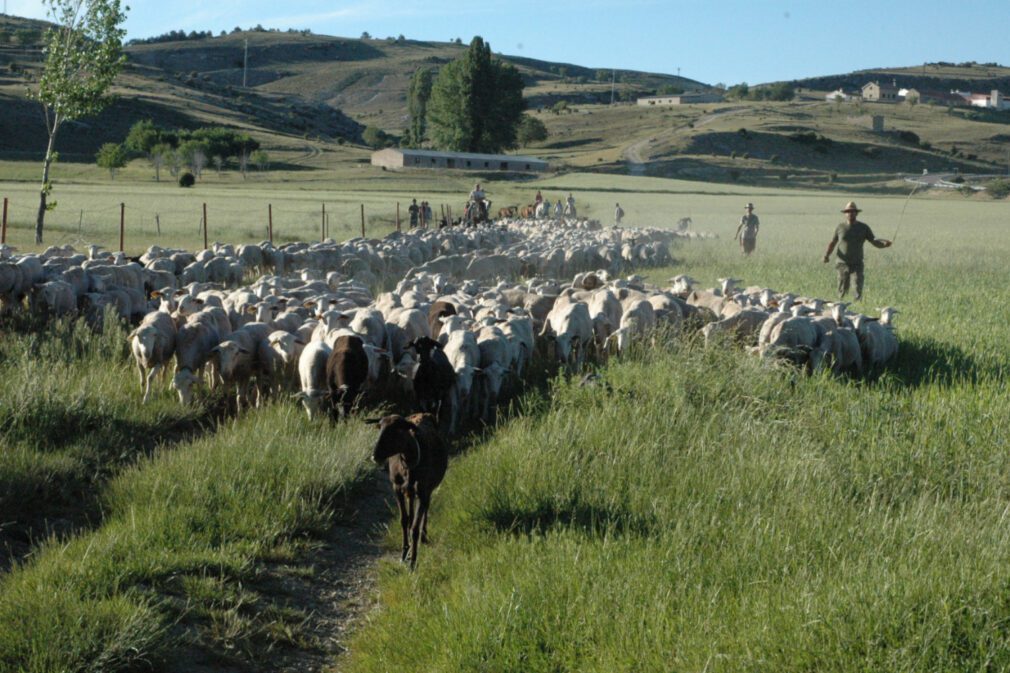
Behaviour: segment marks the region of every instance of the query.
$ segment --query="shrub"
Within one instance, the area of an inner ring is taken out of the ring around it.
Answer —
[[[998,179],[988,182],[985,186],[986,190],[992,198],[999,199],[1003,199],[1010,195],[1010,179]]]
[[[178,182],[180,187],[185,188],[189,188],[195,185],[195,178],[193,174],[188,172],[182,174],[179,178]]]
[[[900,140],[914,145],[918,145],[920,141],[919,136],[915,133],[910,131],[900,130],[902,131],[897,131],[897,135]]]
[[[738,181],[741,176],[741,171],[736,169],[732,169],[728,171],[729,177],[734,181]]]

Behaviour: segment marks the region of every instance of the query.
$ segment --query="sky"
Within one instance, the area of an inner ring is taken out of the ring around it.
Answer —
[[[128,38],[151,37],[174,29],[228,31],[236,27],[307,28],[318,34],[357,37],[366,31],[377,39],[403,34],[407,39],[445,41],[482,35],[495,52],[590,67],[625,69],[680,75],[708,84],[758,83],[844,73],[872,67],[909,66],[938,61],[1010,64],[1010,2],[1006,0],[709,0],[705,1],[617,0],[488,0],[467,3],[456,0],[285,0],[124,0],[131,7],[127,21]],[[45,18],[43,0],[2,0],[9,14]]]

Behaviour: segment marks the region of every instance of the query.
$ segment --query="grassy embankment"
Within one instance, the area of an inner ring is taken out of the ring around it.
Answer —
[[[870,305],[898,305],[901,353],[895,366],[873,382],[852,383],[768,368],[743,354],[666,344],[610,366],[603,374],[614,392],[559,383],[549,400],[529,400],[529,412],[454,463],[434,503],[431,528],[434,541],[412,575],[388,564],[381,585],[383,607],[353,644],[352,670],[504,671],[831,670],[999,670],[1010,665],[1007,636],[1010,541],[1005,523],[1010,480],[1007,372],[1010,362],[1003,307],[1010,295],[1001,279],[1010,244],[1002,235],[1001,205],[912,201],[895,248],[868,252]],[[684,246],[685,270],[707,281],[717,273],[819,296],[830,295],[833,273],[817,260],[831,233],[805,224],[803,211],[819,204],[796,197],[794,219],[765,217],[757,257],[743,261],[729,241]],[[889,238],[901,200],[861,199],[867,220]]]

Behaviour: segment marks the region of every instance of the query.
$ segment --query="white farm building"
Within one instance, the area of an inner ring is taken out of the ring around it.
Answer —
[[[661,106],[694,104],[717,103],[723,101],[723,95],[713,92],[690,92],[686,93],[673,95],[641,97],[636,100],[638,106]]]
[[[469,170],[477,171],[488,170],[527,172],[543,172],[548,170],[549,164],[545,161],[532,157],[516,155],[483,154],[399,148],[387,148],[373,153],[371,159],[371,165],[393,169],[418,168]]]

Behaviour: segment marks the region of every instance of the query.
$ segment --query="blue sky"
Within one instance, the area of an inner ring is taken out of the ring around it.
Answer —
[[[968,61],[1010,63],[1010,3],[1006,0],[917,1],[859,0],[716,0],[687,2],[651,0],[486,0],[468,3],[457,0],[354,0],[350,2],[313,0],[125,0],[131,7],[127,25],[129,37],[146,37],[175,29],[215,31],[242,27],[309,28],[318,33],[357,38],[365,30],[375,37],[403,35],[411,39],[446,41],[460,36],[465,42],[478,33],[491,43],[493,51],[598,68],[630,69],[678,74],[711,84],[755,83],[841,73],[869,67],[915,65],[930,61]],[[41,0],[6,0],[9,14],[45,17]]]

